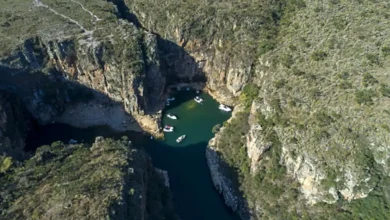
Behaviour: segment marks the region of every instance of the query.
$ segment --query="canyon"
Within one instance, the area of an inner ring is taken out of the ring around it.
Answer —
[[[35,122],[40,125],[59,122],[79,127],[106,125],[118,131],[144,131],[156,137],[161,137],[161,117],[169,89],[179,85],[194,86],[208,93],[220,102],[235,107],[232,118],[216,133],[205,153],[215,187],[223,195],[226,204],[244,219],[340,218],[371,217],[385,218],[390,213],[386,208],[389,176],[389,96],[389,31],[383,28],[387,23],[389,3],[361,1],[357,4],[343,1],[284,1],[265,1],[261,4],[249,1],[242,4],[226,1],[190,1],[186,2],[146,0],[78,1],[55,0],[55,1],[8,2],[5,7],[15,13],[2,12],[0,19],[2,29],[1,36],[0,67],[1,81],[0,136],[3,165],[9,170],[4,158],[25,159],[23,151],[25,135]],[[29,28],[22,24],[32,22]]]

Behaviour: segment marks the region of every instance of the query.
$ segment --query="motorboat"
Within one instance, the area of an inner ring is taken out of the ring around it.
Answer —
[[[219,105],[219,109],[224,111],[229,112],[233,110],[229,107],[225,105],[221,104]]]
[[[178,137],[176,141],[178,143],[182,142],[184,140],[186,136],[187,135],[183,135],[179,137]]]
[[[199,94],[201,92],[198,90],[196,90],[196,93]]]
[[[177,118],[175,115],[171,114],[168,113],[167,116],[168,118],[176,120]]]
[[[198,96],[197,96],[194,98],[195,102],[200,103],[204,102],[203,101],[203,99]]]
[[[169,125],[166,125],[163,129],[164,132],[173,132],[174,131],[174,127]]]
[[[176,99],[173,97],[169,97],[171,98],[167,98],[167,102],[174,101]]]
[[[77,142],[77,140],[71,139],[70,141],[69,139],[69,144],[76,144]]]

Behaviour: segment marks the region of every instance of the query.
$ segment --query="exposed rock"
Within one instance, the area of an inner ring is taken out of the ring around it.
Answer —
[[[225,176],[222,165],[223,161],[218,154],[218,152],[213,148],[214,140],[216,139],[211,139],[208,146],[206,149],[206,157],[213,183],[218,192],[224,196],[225,204],[229,207],[234,211],[239,212],[240,206],[240,200],[230,179]]]
[[[161,175],[164,180],[164,185],[169,188],[170,186],[169,180],[168,171],[159,169],[157,168],[155,168],[155,171]]]
[[[24,159],[25,155],[24,151],[25,143],[25,139],[28,131],[31,124],[31,119],[26,109],[17,96],[14,95],[0,89],[0,152],[1,156],[9,156],[15,159],[19,160]]]

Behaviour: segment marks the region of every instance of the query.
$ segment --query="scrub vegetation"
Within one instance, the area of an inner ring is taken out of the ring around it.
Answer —
[[[163,184],[162,177],[154,171],[150,163],[150,159],[142,151],[129,146],[127,138],[117,141],[99,138],[91,147],[81,144],[68,145],[58,142],[41,147],[36,150],[35,156],[19,165],[10,168],[11,162],[10,158],[1,158],[1,200],[0,204],[2,208],[0,215],[2,219],[50,219],[54,218],[67,219],[140,219],[144,216],[148,216],[152,219],[177,219],[172,210],[169,191]],[[145,208],[142,203],[146,204]]]
[[[389,29],[384,27],[389,23],[389,2],[364,0],[348,1],[341,0],[313,1],[300,0],[288,1],[240,1],[236,2],[213,0],[179,2],[175,1],[136,0],[126,2],[145,28],[151,30],[172,41],[190,41],[203,46],[205,51],[216,51],[230,55],[231,59],[241,59],[255,68],[250,71],[251,83],[244,86],[239,100],[244,109],[222,128],[217,148],[239,177],[239,187],[247,199],[249,207],[256,211],[252,214],[265,219],[383,219],[390,214],[386,186],[388,171],[387,149],[388,143],[388,110],[390,103],[388,99],[390,82],[387,75],[389,68]],[[256,172],[252,174],[246,147],[247,134],[253,125],[260,125],[262,129],[256,134],[258,139],[271,144],[270,148],[262,154]],[[323,194],[303,196],[300,177],[314,174],[324,176],[319,182],[311,183]],[[302,159],[313,165],[313,173],[293,170],[291,163],[296,165]],[[366,198],[350,200],[340,192],[347,187],[352,187],[351,195],[368,194]],[[369,181],[351,186],[345,174],[349,172],[360,181],[369,177]],[[259,106],[255,112],[250,112],[253,105]],[[315,205],[309,204],[308,200],[314,201]],[[336,195],[331,193],[335,189]]]

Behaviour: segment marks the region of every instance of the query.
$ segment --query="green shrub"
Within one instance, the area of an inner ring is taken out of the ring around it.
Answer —
[[[293,58],[291,54],[285,54],[280,57],[280,61],[283,66],[287,68],[290,68],[294,63],[294,62]]]
[[[327,53],[323,51],[316,51],[312,53],[311,58],[312,59],[315,61],[320,61],[325,60],[326,56],[327,58]]]
[[[293,67],[292,71],[293,75],[300,76],[305,75],[305,72],[301,70],[300,71],[297,67]]]
[[[274,83],[276,88],[279,89],[283,87],[287,82],[287,80],[285,79],[281,79],[279,80],[278,80]]]
[[[373,64],[378,65],[380,64],[380,63],[378,55],[374,54],[366,54],[366,58],[372,66]]]
[[[390,56],[390,46],[384,46],[381,50],[383,55],[386,56]]]
[[[363,83],[364,87],[369,87],[367,86],[373,85],[378,83],[378,80],[371,75],[371,74],[366,72],[366,73],[363,74]]]
[[[358,104],[372,105],[373,103],[373,102],[372,98],[376,95],[374,91],[370,89],[364,89],[362,90],[357,90],[355,93],[355,100],[356,100]]]
[[[277,44],[275,40],[264,40],[266,41],[262,41],[259,46],[259,55],[262,55],[266,53],[275,49],[276,48],[276,44]]]
[[[248,108],[249,108],[252,102],[258,95],[259,91],[259,87],[255,84],[251,83],[253,84],[248,84],[244,86],[243,90],[240,96],[240,99],[247,109]]]
[[[342,89],[348,89],[352,88],[352,83],[346,80],[342,80],[339,84],[338,86]]]
[[[383,96],[388,97],[390,98],[390,86],[385,84],[381,84],[380,91]]]

